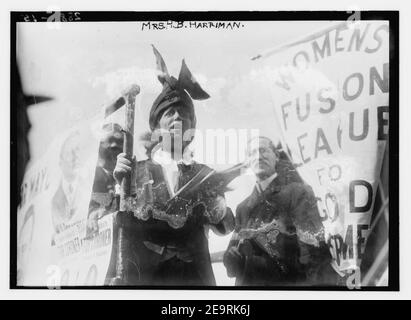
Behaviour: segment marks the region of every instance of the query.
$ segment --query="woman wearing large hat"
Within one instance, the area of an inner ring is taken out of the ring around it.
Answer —
[[[217,234],[225,235],[234,229],[234,217],[231,209],[227,207],[223,192],[215,192],[198,187],[195,193],[180,192],[189,184],[201,180],[212,172],[210,168],[193,160],[187,147],[193,139],[196,119],[193,100],[201,100],[209,97],[194,78],[183,60],[178,79],[169,75],[165,64],[159,52],[153,46],[158,68],[161,72],[158,77],[163,86],[161,93],[155,100],[150,111],[149,122],[152,140],[147,160],[137,162],[126,158],[125,154],[119,154],[114,174],[115,178],[119,183],[126,174],[132,174],[132,181],[135,181],[135,199],[133,208],[135,219],[135,230],[132,241],[133,255],[127,258],[132,260],[133,269],[128,271],[131,284],[144,285],[216,285],[211,265],[207,235],[210,228]]]

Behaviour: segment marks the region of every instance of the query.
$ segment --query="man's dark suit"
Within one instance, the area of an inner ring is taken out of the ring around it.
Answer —
[[[237,246],[244,257],[243,261],[233,260],[225,252],[224,261],[229,276],[236,276],[236,285],[277,286],[302,284],[315,285],[312,281],[320,281],[318,271],[329,268],[330,257],[324,243],[323,234],[323,228],[316,204],[316,200],[310,187],[304,183],[294,182],[289,183],[284,175],[279,174],[262,193],[255,188],[250,196],[238,205],[236,213],[236,228],[228,247]],[[239,236],[243,230],[250,229],[254,230],[274,221],[278,224],[279,233],[271,233],[271,240],[265,234],[258,237],[243,239]],[[303,234],[311,236],[311,244],[304,243],[298,237]]]
[[[102,207],[106,209],[107,213],[111,213],[118,209],[115,196],[115,187],[116,183],[113,177],[112,172],[106,170],[100,166],[97,166],[95,172],[95,176],[92,189],[92,195],[89,207],[89,213]]]

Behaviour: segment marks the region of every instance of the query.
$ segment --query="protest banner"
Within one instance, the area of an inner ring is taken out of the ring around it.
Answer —
[[[103,285],[110,260],[113,238],[113,230],[112,213],[102,216],[98,221],[98,232],[89,233],[87,229],[89,221],[90,204],[99,148],[99,140],[103,123],[110,121],[111,117],[102,122],[102,116],[101,119],[86,120],[56,137],[42,158],[27,169],[21,190],[22,198],[17,214],[17,284],[23,286],[40,286],[57,287],[64,286]],[[105,200],[100,196],[100,200]]]
[[[318,200],[318,207],[325,229],[325,238],[333,258],[333,267],[342,276],[359,269],[369,231],[371,216],[376,195],[383,156],[388,137],[389,93],[389,22],[379,21],[348,21],[339,23],[330,23],[330,27],[285,45],[268,50],[253,58],[264,71],[272,98],[273,112],[273,125],[280,128],[282,142],[301,176],[312,188]]]

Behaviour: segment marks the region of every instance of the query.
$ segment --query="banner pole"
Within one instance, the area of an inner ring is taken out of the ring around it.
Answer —
[[[130,204],[132,176],[131,172],[123,178],[121,183],[120,196],[120,206],[119,210],[115,215],[114,222],[117,229],[117,244],[115,276],[110,282],[110,285],[129,285],[129,280],[127,276],[127,258],[129,254],[129,239],[127,235],[127,229],[129,220],[129,213],[131,208]],[[128,159],[132,160],[133,154],[134,132],[135,100],[140,90],[139,85],[134,85],[123,94],[123,96],[126,103],[125,110],[125,125],[123,129],[124,137],[123,151]]]

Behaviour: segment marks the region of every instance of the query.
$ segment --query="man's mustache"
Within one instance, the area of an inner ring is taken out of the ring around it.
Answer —
[[[262,164],[260,163],[265,164],[269,164],[269,163],[268,159],[262,158],[258,158],[260,159],[257,159],[253,161],[252,160],[252,164]]]

